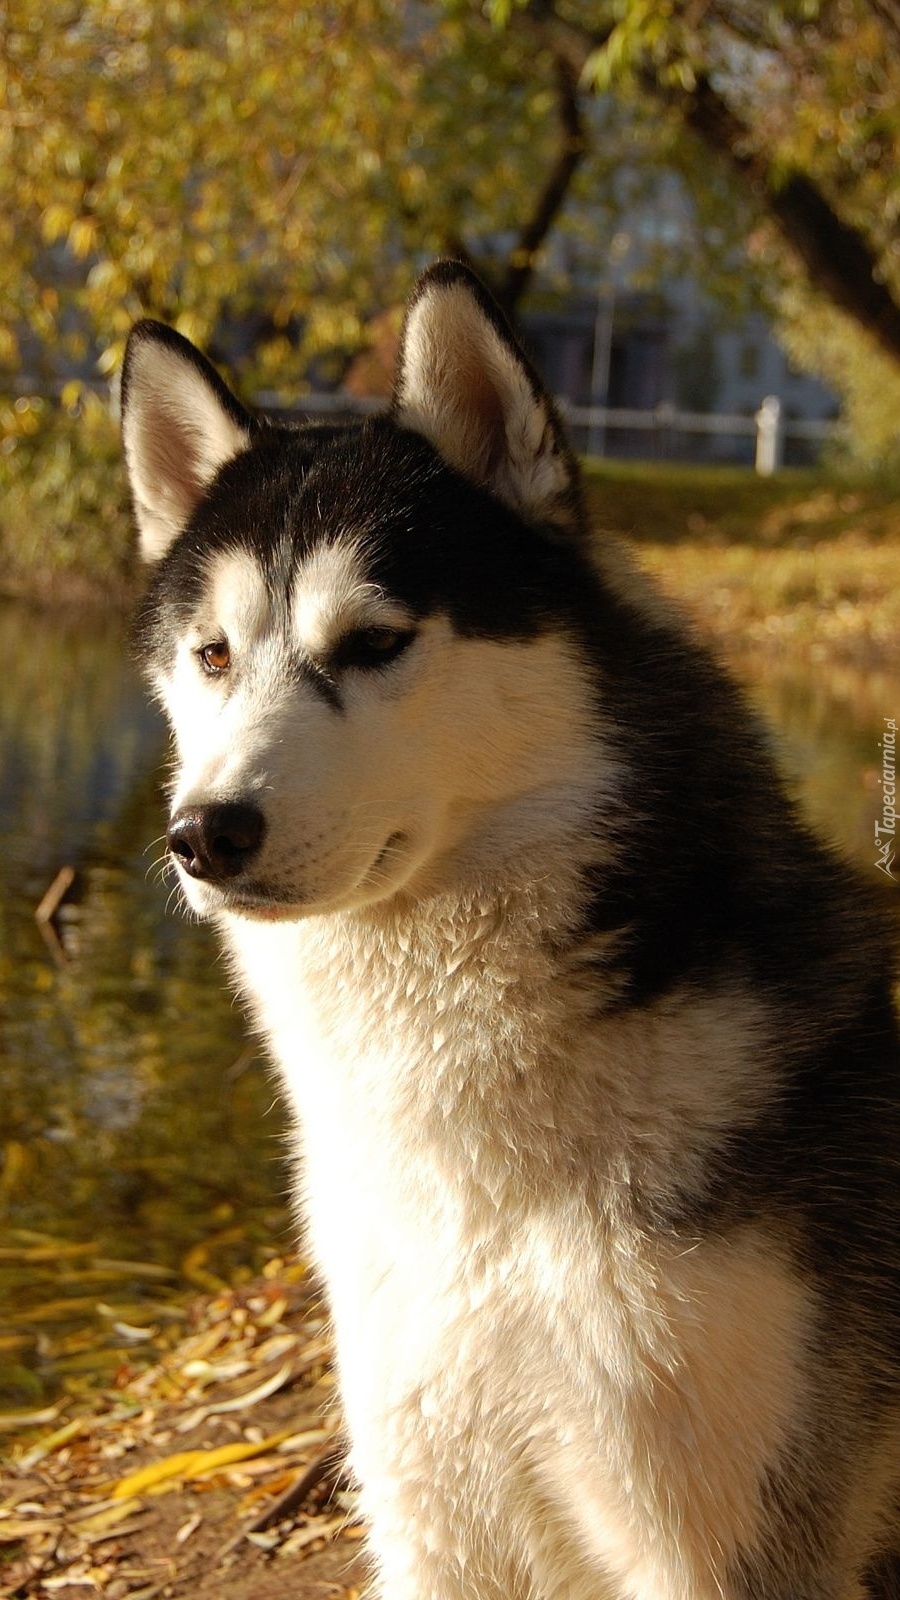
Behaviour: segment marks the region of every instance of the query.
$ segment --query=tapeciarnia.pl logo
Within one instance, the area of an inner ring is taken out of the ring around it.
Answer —
[[[879,781],[882,791],[882,821],[875,824],[876,868],[891,877],[894,857],[894,840],[896,824],[896,778],[895,773],[896,719],[884,718],[885,728],[879,746],[882,752],[882,775]]]

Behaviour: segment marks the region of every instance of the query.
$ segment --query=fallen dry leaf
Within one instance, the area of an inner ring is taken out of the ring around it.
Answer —
[[[144,1492],[156,1492],[164,1486],[175,1486],[172,1480],[187,1481],[205,1476],[222,1468],[275,1449],[279,1443],[290,1436],[290,1430],[283,1431],[263,1440],[231,1444],[212,1449],[179,1452],[125,1476],[110,1487],[109,1492],[116,1499],[134,1498]]]

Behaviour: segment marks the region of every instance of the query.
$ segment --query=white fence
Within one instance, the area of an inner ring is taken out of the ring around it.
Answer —
[[[640,438],[646,439],[647,455],[666,455],[668,442],[681,436],[749,439],[757,473],[768,476],[784,463],[786,444],[796,440],[821,446],[835,434],[835,422],[786,419],[779,398],[772,396],[766,398],[755,415],[684,412],[668,404],[649,410],[571,405],[567,400],[558,400],[559,409],[584,453],[596,456],[638,455]],[[289,413],[296,416],[363,415],[385,408],[383,401],[341,394],[323,393],[306,395]],[[281,410],[274,395],[260,394],[257,399],[260,406],[277,412]],[[627,443],[627,448],[616,448],[615,434]],[[715,452],[716,459],[727,460],[727,451]],[[704,459],[709,459],[709,450],[702,452]]]
[[[667,404],[648,410],[599,407],[576,407],[563,402],[560,408],[570,428],[586,430],[585,451],[589,454],[602,456],[608,453],[607,431],[613,430],[646,435],[658,442],[677,435],[744,437],[755,441],[754,456],[756,472],[768,476],[783,464],[786,442],[803,439],[821,445],[834,435],[836,426],[834,422],[786,419],[779,397],[768,396],[754,415],[685,412]]]

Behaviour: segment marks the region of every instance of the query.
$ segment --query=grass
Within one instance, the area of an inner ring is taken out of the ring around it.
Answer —
[[[784,472],[766,481],[743,469],[588,463],[588,490],[595,526],[626,536],[643,564],[732,659],[752,651],[862,666],[900,666],[900,500],[887,485],[850,483],[811,472]]]
[[[590,506],[597,527],[612,527],[640,543],[716,545],[748,544],[766,549],[831,541],[856,531],[870,543],[900,539],[900,490],[892,484],[851,482],[818,470],[787,470],[763,479],[747,468],[698,466],[658,463],[626,463],[589,460],[583,464]]]

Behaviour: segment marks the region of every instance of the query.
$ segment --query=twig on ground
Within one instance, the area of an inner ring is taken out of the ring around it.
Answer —
[[[342,1441],[331,1439],[296,1481],[225,1545],[219,1554],[219,1562],[224,1561],[249,1535],[262,1532],[297,1509],[322,1482],[332,1478],[328,1499],[340,1488],[344,1475],[343,1467],[345,1451]]]

